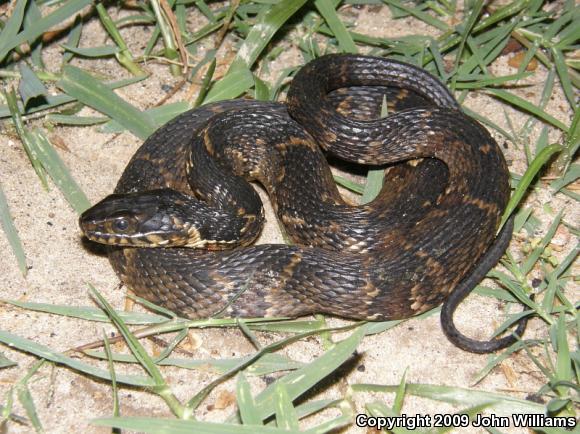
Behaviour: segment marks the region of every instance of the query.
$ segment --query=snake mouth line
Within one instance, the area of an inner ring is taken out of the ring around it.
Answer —
[[[157,235],[128,236],[112,235],[108,233],[87,230],[83,229],[84,236],[91,241],[102,244],[109,245],[115,245],[127,247],[154,248],[159,247],[166,247],[172,243],[172,239],[162,239]],[[193,248],[198,246],[189,246]]]
[[[134,240],[128,237],[124,237],[113,235],[107,233],[95,231],[85,227],[81,226],[82,231],[85,237],[91,241],[102,244],[111,245],[121,245],[125,246],[138,245]]]
[[[144,247],[165,247],[175,241],[168,237],[165,238],[153,233],[149,234],[121,234],[113,233],[105,227],[105,224],[82,221],[82,215],[79,221],[79,225],[84,236],[91,241],[102,244],[109,245]]]

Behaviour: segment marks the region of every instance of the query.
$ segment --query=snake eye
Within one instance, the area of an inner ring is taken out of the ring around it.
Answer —
[[[123,232],[127,230],[129,226],[129,222],[127,219],[123,218],[118,218],[120,219],[115,220],[114,225],[115,230],[119,232]]]

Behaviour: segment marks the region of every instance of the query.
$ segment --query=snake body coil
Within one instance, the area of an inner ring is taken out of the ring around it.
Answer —
[[[240,100],[214,103],[182,114],[155,132],[139,149],[126,168],[113,194],[83,214],[80,226],[90,239],[112,245],[109,258],[118,275],[136,294],[191,318],[210,317],[227,305],[226,315],[247,317],[274,316],[292,317],[323,312],[349,318],[380,320],[406,318],[440,305],[458,284],[481,262],[495,262],[483,256],[494,240],[500,218],[509,197],[508,171],[500,148],[483,127],[461,112],[456,100],[438,80],[419,68],[392,60],[356,55],[327,55],[307,64],[294,78],[285,104]],[[340,196],[322,151],[348,161],[373,165],[392,164],[386,174],[383,189],[373,202],[359,206],[348,205]],[[256,180],[266,188],[277,214],[295,245],[263,245],[247,247],[258,236],[264,219],[261,201],[247,180]],[[393,115],[380,119],[381,104],[385,94]]]

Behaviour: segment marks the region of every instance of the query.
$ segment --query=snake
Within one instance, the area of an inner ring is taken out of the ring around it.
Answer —
[[[241,99],[212,102],[183,113],[156,130],[130,159],[113,193],[80,215],[79,224],[87,239],[107,245],[108,257],[120,280],[137,295],[188,318],[231,317],[274,317],[293,318],[317,313],[358,320],[381,321],[410,318],[443,304],[442,328],[453,343],[470,352],[489,352],[511,345],[526,327],[523,319],[514,334],[482,342],[462,336],[453,323],[455,308],[499,260],[511,238],[514,222],[510,220],[496,237],[503,211],[510,197],[509,174],[502,151],[487,130],[464,112],[448,88],[427,70],[392,58],[353,54],[328,54],[310,61],[294,75],[284,103]],[[382,188],[375,199],[365,204],[354,204],[341,196],[326,158],[358,165],[386,168]],[[266,220],[262,202],[252,180],[267,192],[290,243],[253,245]]]

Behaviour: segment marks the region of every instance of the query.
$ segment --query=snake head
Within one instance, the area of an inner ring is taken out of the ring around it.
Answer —
[[[149,247],[168,247],[190,245],[197,231],[181,217],[183,213],[181,209],[191,199],[187,196],[174,190],[163,189],[144,192],[110,195],[86,211],[80,216],[79,225],[85,236],[92,241],[110,245]]]

